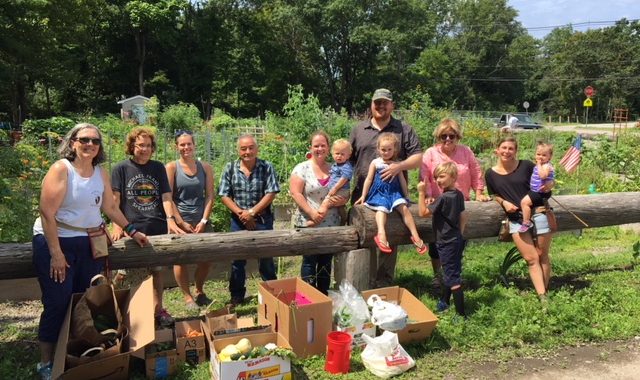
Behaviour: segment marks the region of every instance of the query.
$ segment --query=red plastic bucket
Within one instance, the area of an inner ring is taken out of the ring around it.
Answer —
[[[348,333],[344,332],[333,331],[328,334],[327,339],[327,349],[326,356],[325,371],[334,374],[341,373],[345,374],[349,372],[350,365],[352,337]]]

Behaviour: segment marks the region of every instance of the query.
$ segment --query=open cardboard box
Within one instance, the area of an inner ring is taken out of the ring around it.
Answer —
[[[305,358],[312,355],[323,355],[326,351],[326,341],[327,335],[332,329],[332,300],[313,287],[299,278],[290,278],[286,279],[266,281],[259,284],[258,304],[258,320],[260,324],[270,323],[274,332],[279,333],[288,341],[296,355],[300,358]]]
[[[81,297],[82,293],[74,294],[68,307],[66,315],[60,331],[56,346],[52,372],[52,379],[81,379],[85,380],[102,379],[124,380],[129,378],[129,364],[130,354],[136,352],[139,356],[144,354],[143,347],[154,340],[153,289],[152,280],[150,276],[136,288],[115,291],[116,300],[123,317],[123,321],[129,332],[129,339],[123,346],[123,353],[68,369],[65,366],[69,336],[72,309]]]
[[[149,379],[162,379],[167,377],[175,372],[177,363],[177,351],[175,346],[176,342],[173,329],[163,329],[155,331],[155,338],[152,345],[146,345],[145,354],[145,361],[146,377]],[[169,343],[171,348],[156,352],[154,344]]]
[[[406,289],[396,286],[391,287],[381,288],[362,291],[362,295],[365,301],[373,294],[377,294],[382,300],[400,305],[406,312],[408,316],[409,322],[405,328],[395,332],[398,334],[399,342],[403,344],[406,343],[422,341],[431,335],[437,323],[438,319],[424,304]]]
[[[178,363],[182,362],[186,362],[197,365],[206,361],[206,353],[205,338],[200,319],[199,318],[174,322],[175,323],[176,346]],[[186,336],[191,331],[195,331],[201,334],[200,336]]]
[[[225,306],[225,308],[205,314],[204,318],[205,322],[214,339],[225,337],[227,337],[243,335],[250,331],[257,332],[271,332],[271,327],[270,323],[255,325],[253,317],[242,317],[238,318],[236,314],[231,312],[229,308]]]
[[[292,380],[291,369],[291,363],[289,359],[284,359],[274,355],[251,359],[221,362],[218,358],[218,353],[225,347],[230,344],[236,344],[241,338],[247,338],[251,343],[252,347],[259,346],[263,346],[269,343],[274,343],[280,347],[287,348],[291,348],[287,341],[281,334],[270,332],[266,333],[252,331],[240,336],[227,337],[213,340],[211,332],[206,324],[202,323],[210,353],[210,367],[212,378],[216,380],[239,379]]]

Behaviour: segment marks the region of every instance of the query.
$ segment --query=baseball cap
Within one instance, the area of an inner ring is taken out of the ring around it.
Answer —
[[[393,101],[393,97],[391,91],[387,90],[389,89],[379,88],[381,89],[376,89],[373,94],[372,101],[374,101],[380,99],[385,99],[391,101]]]

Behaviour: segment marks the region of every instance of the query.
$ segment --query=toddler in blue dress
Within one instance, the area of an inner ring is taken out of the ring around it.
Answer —
[[[423,254],[427,252],[427,247],[419,236],[414,220],[408,207],[408,192],[406,178],[401,174],[396,176],[390,181],[384,181],[381,176],[381,172],[391,164],[395,162],[399,149],[399,139],[394,133],[381,133],[377,141],[378,157],[371,162],[363,187],[362,195],[354,204],[363,204],[376,212],[375,218],[378,232],[374,239],[376,244],[381,252],[386,253],[392,252],[387,239],[385,227],[388,214],[396,210],[400,213],[404,223],[411,232],[411,239],[415,246],[418,253]]]

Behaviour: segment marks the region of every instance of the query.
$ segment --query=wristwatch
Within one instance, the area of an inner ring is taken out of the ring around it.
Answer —
[[[203,225],[207,225],[209,222],[209,220],[205,218],[204,218],[202,219],[201,219],[200,223],[205,224]]]
[[[255,217],[255,210],[254,212],[253,208],[252,208],[248,210],[248,213],[253,217]]]
[[[167,216],[167,220],[172,219],[175,221],[175,216]]]

